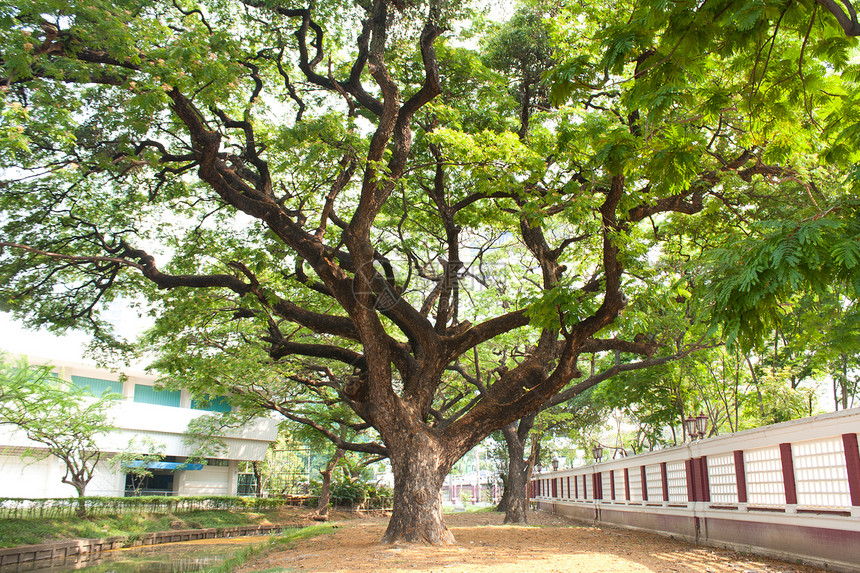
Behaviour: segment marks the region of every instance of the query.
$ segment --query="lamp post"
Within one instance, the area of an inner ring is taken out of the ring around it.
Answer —
[[[540,474],[542,470],[542,466],[539,460],[535,465],[535,469],[538,474]]]
[[[599,444],[597,444],[593,447],[592,452],[593,458],[599,463],[601,460],[603,453],[603,447]]]
[[[704,438],[707,432],[708,426],[708,416],[701,412],[695,417],[690,416],[684,420],[684,427],[691,441]]]
[[[553,458],[551,464],[552,462],[552,465],[553,471],[557,471],[559,466],[559,461],[557,458]]]

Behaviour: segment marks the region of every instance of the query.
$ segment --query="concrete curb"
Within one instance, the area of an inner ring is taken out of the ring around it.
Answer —
[[[283,525],[263,525],[165,531],[143,534],[139,536],[121,536],[98,539],[82,539],[59,541],[42,544],[0,549],[0,571],[3,567],[58,560],[86,561],[89,557],[108,550],[130,547],[147,546],[193,540],[265,535],[291,527],[302,527],[299,525],[281,524]]]

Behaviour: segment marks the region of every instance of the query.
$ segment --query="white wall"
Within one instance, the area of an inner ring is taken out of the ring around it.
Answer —
[[[229,466],[204,466],[203,470],[186,470],[176,473],[174,480],[178,480],[178,494],[185,496],[230,495],[230,478],[231,474]]]
[[[124,495],[125,485],[125,475],[107,461],[100,461],[97,466],[92,480],[86,490],[86,496],[120,496]]]
[[[65,471],[65,466],[58,458],[50,457],[39,460],[32,458],[21,458],[20,454],[6,452],[0,455],[0,497],[42,498],[47,497],[77,497],[75,488],[61,481]],[[100,461],[96,467],[93,477],[85,491],[86,496],[122,496],[124,491],[125,476],[105,461]]]
[[[2,454],[0,458],[0,496],[7,497],[39,498],[44,497],[72,497],[77,495],[74,488],[61,482],[62,474],[62,463],[56,458],[50,457],[42,460],[22,459],[19,454]]]
[[[192,453],[192,447],[183,440],[190,420],[212,414],[205,411],[190,409],[190,397],[187,391],[182,391],[181,408],[133,402],[134,384],[154,385],[156,376],[127,372],[127,379],[122,388],[125,399],[116,404],[109,412],[112,423],[120,429],[107,435],[96,437],[99,450],[108,454],[126,450],[131,439],[149,437],[157,444],[163,444],[165,456],[187,457]],[[175,485],[180,495],[235,495],[237,490],[238,461],[264,460],[269,444],[277,438],[277,421],[273,418],[260,418],[238,429],[226,431],[222,437],[228,448],[217,457],[228,462],[229,466],[207,466],[202,470],[183,470],[176,472]],[[72,497],[76,495],[74,488],[60,481],[64,472],[62,463],[56,457],[34,462],[20,460],[20,453],[27,448],[42,449],[41,445],[27,439],[24,433],[7,426],[0,426],[0,497]],[[87,495],[119,496],[124,494],[125,476],[106,461],[101,461],[86,491]],[[61,379],[70,381],[72,374],[105,380],[117,380],[120,374],[90,366],[30,357],[30,364],[52,364]]]

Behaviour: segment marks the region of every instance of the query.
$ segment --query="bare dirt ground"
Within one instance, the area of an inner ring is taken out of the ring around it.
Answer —
[[[823,570],[720,549],[699,546],[651,534],[608,527],[597,528],[544,512],[529,513],[530,526],[502,526],[503,514],[478,512],[446,515],[446,522],[457,540],[457,545],[449,547],[403,546],[387,546],[380,543],[388,518],[378,517],[333,521],[334,533],[298,542],[288,550],[278,551],[249,562],[238,571],[357,573],[440,572],[559,573],[645,572],[658,573],[811,573]]]

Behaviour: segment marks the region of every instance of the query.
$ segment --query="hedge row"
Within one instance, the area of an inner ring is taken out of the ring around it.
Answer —
[[[306,502],[307,498],[264,498],[225,496],[196,496],[192,497],[164,496],[142,496],[138,497],[82,497],[88,515],[116,515],[126,513],[177,513],[202,510],[258,509],[270,509],[288,505],[296,505]],[[81,498],[0,498],[0,518],[45,518],[66,517],[75,515],[81,502]]]
[[[375,497],[358,500],[353,497],[342,497],[331,495],[330,502],[333,507],[346,509],[367,510],[371,509],[376,510],[392,510],[393,497]],[[316,506],[317,497],[311,497],[308,501],[308,505]]]
[[[272,509],[285,506],[307,505],[315,508],[318,496],[294,496],[265,498],[226,496],[141,496],[137,497],[82,497],[88,515],[117,515],[125,513],[175,513],[204,510],[258,509]],[[53,518],[75,516],[82,498],[0,498],[0,518]],[[381,495],[331,495],[331,505],[338,508],[387,510],[392,508],[392,497]]]

